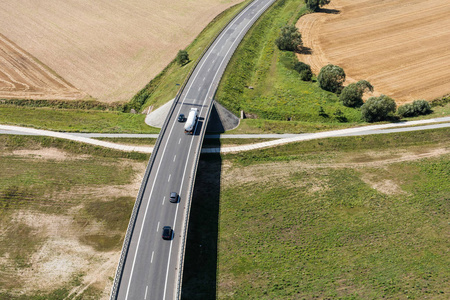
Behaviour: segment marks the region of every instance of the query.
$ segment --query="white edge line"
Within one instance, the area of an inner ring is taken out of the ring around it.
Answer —
[[[204,107],[204,103],[207,98],[207,96],[210,92],[211,89],[214,84],[215,79],[219,71],[229,52],[238,38],[236,38],[233,42],[233,44],[232,44],[223,58],[221,63],[219,66],[211,83],[205,98],[203,101],[201,109],[199,114],[200,116]],[[165,300],[167,288],[167,283],[170,264],[170,261],[173,242],[170,246],[166,272],[166,276],[164,290],[163,300]],[[173,227],[174,231],[175,231],[175,225],[176,217],[178,212],[179,204],[176,209]],[[181,186],[184,182],[185,175],[187,166],[187,162],[185,165],[185,169],[183,174]],[[253,18],[260,13],[262,9],[263,11],[267,5],[268,7],[268,4],[273,4],[270,2],[262,7],[254,17]],[[194,138],[192,138],[191,143],[187,157],[188,158],[189,158],[192,147],[192,145]],[[248,26],[250,24],[247,24],[241,31],[238,36],[239,37],[242,33]],[[195,128],[196,131],[198,124],[198,122],[197,121]],[[180,188],[180,195],[182,192],[182,188]],[[246,8],[248,9],[253,5],[251,5]],[[238,17],[234,20],[237,21]],[[205,61],[207,60],[206,58]],[[188,161],[187,159],[186,162]]]

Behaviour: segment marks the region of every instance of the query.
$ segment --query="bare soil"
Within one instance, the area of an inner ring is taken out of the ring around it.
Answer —
[[[361,0],[333,0],[322,12],[311,14],[301,17],[296,25],[302,34],[304,45],[312,50],[298,55],[298,59],[309,64],[317,75],[320,68],[329,63],[341,66],[347,74],[347,83],[364,79],[369,81],[375,88],[375,95],[384,94],[391,96],[399,104],[419,99],[433,100],[450,92],[450,28],[450,2],[446,0],[401,0],[383,1]]]
[[[132,0],[128,1],[114,0],[85,1],[69,0],[25,1],[3,0],[0,12],[0,33],[9,39],[9,44],[6,38],[0,38],[0,61],[8,61],[7,65],[0,70],[0,97],[9,98],[40,98],[61,99],[82,98],[87,94],[101,101],[127,101],[166,66],[175,57],[178,50],[185,48],[216,15],[242,0],[184,0],[167,2],[166,0]],[[63,80],[51,71],[40,71],[47,66],[66,80]],[[37,64],[32,55],[41,62]],[[28,59],[23,58],[26,51]],[[12,52],[6,48],[15,48]]]

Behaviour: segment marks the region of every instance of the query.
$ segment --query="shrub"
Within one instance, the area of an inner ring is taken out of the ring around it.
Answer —
[[[346,75],[344,71],[341,67],[329,64],[322,68],[319,74],[317,79],[321,88],[328,91],[335,93],[340,93],[342,86],[343,82],[345,81]]]
[[[361,80],[356,83],[352,83],[345,87],[343,89],[340,95],[340,99],[342,102],[344,106],[351,107],[359,107],[363,105],[363,101],[362,97],[364,93],[364,92],[369,91],[373,92],[373,87],[369,82],[365,80]]]
[[[395,102],[392,98],[382,95],[378,97],[372,97],[367,100],[361,107],[362,120],[369,122],[374,122],[386,120],[388,116],[395,112],[396,108]]]
[[[310,65],[306,64],[302,62],[296,62],[293,68],[300,74],[300,79],[303,81],[310,81],[312,77],[313,74],[312,73]]]
[[[412,102],[414,103],[409,103],[401,106],[398,108],[397,113],[402,117],[414,117],[420,115],[425,115],[431,113],[432,111],[430,104],[425,100],[416,100]]]
[[[186,64],[189,62],[189,56],[186,50],[179,50],[179,51],[176,58],[177,63],[181,66],[185,65]]]
[[[275,43],[280,50],[294,51],[294,52],[299,50],[299,48],[303,45],[301,35],[297,28],[293,25],[285,25],[281,30],[279,37],[275,40]]]
[[[402,117],[411,117],[416,116],[413,105],[410,103],[406,104],[405,104],[399,107],[398,108],[397,113]]]
[[[432,111],[431,107],[428,101],[424,100],[414,100],[412,104],[414,109],[418,114],[419,115],[425,115],[431,113]]]

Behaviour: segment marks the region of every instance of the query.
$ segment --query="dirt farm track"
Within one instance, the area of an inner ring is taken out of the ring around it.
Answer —
[[[365,79],[372,83],[376,95],[381,93],[391,96],[398,104],[419,99],[431,100],[450,93],[450,0],[396,0],[384,1],[362,0],[332,0],[323,12],[305,15],[296,24],[302,34],[304,45],[311,49],[311,54],[299,54],[299,59],[311,65],[317,75],[321,67],[329,63],[341,66],[347,74],[347,83]]]
[[[98,0],[94,1],[80,0],[60,0],[30,1],[2,0],[0,12],[0,98],[65,99],[78,99],[90,96],[101,101],[127,101],[166,66],[175,56],[177,52],[187,46],[214,17],[227,8],[243,0],[181,0],[177,1],[157,0]]]

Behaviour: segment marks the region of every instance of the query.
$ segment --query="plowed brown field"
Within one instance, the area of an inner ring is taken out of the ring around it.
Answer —
[[[64,0],[28,1],[2,0],[0,12],[0,50],[0,98],[28,98],[67,99],[80,98],[88,94],[101,101],[124,101],[128,100],[171,61],[179,50],[185,48],[217,14],[242,0],[180,0],[176,1],[158,0],[99,0],[93,1],[81,0]]]
[[[311,48],[311,54],[299,54],[299,59],[311,65],[316,75],[323,66],[329,63],[341,66],[345,71],[349,82],[366,79],[375,87],[375,94],[383,93],[392,97],[399,103],[408,102],[417,99],[425,99],[430,100],[450,93],[450,2],[446,0],[396,0],[384,1],[362,0],[333,0],[323,12],[303,16],[296,24],[302,34],[304,46]]]

